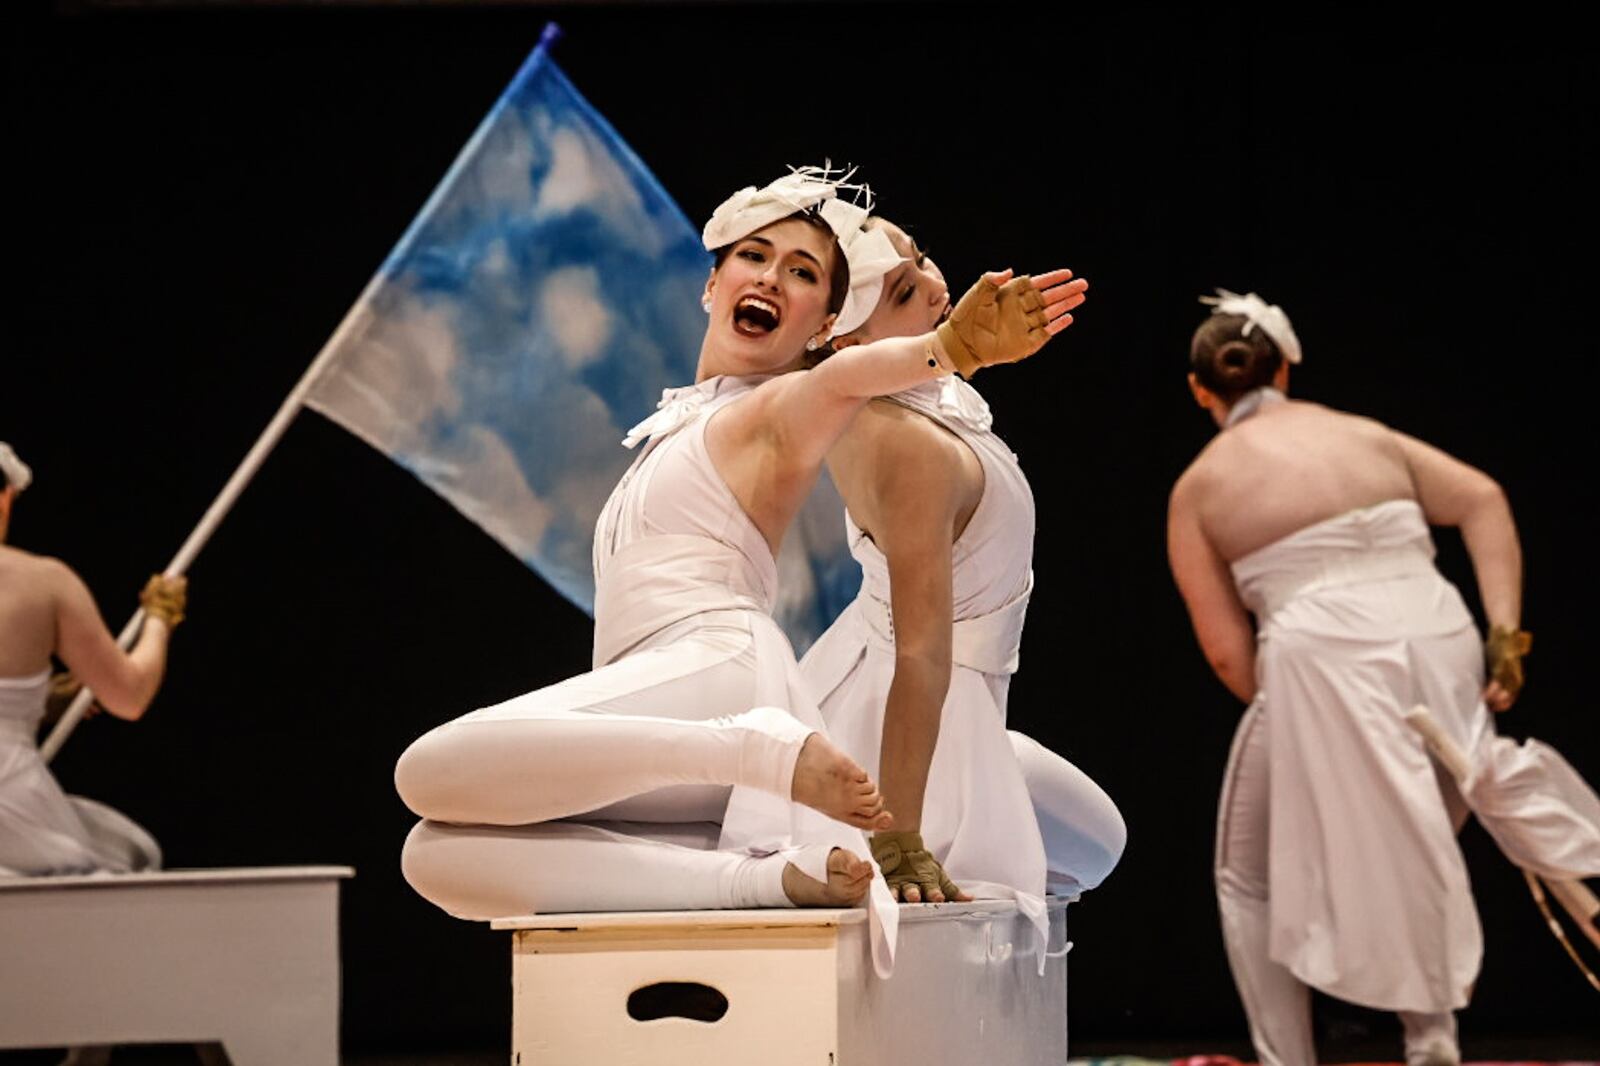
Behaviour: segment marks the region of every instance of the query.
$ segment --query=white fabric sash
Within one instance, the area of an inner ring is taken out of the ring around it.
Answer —
[[[644,537],[617,551],[608,561],[596,591],[595,608],[594,667],[606,666],[666,627],[704,612],[734,609],[769,614],[772,596],[759,568],[740,551],[710,538],[691,534],[658,534]]]
[[[1011,675],[1019,669],[1020,645],[1028,602],[1034,586],[1031,570],[1026,583],[1019,594],[1002,607],[988,614],[954,622],[952,634],[952,664],[994,675]],[[864,620],[869,634],[881,646],[892,648],[895,642],[891,605],[863,590],[856,600],[858,617]]]
[[[1363,552],[1334,555],[1319,561],[1315,569],[1253,578],[1242,591],[1243,597],[1256,613],[1263,629],[1277,612],[1293,601],[1325,589],[1411,576],[1438,575],[1432,557],[1423,545],[1408,544],[1386,548],[1371,548]]]

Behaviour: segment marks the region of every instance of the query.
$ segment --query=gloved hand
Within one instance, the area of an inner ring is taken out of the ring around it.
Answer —
[[[1486,656],[1490,678],[1514,701],[1524,683],[1522,658],[1531,651],[1532,634],[1526,631],[1496,624],[1491,626],[1486,643]]]
[[[1042,348],[1049,338],[1072,322],[1068,312],[1082,303],[1088,284],[1081,279],[1070,281],[1071,271],[1059,270],[1034,278],[1027,276],[1010,277],[1008,272],[986,275],[959,300],[948,319],[936,328],[937,340],[951,366],[968,379],[983,366],[1020,361]]]
[[[869,844],[874,858],[882,869],[894,898],[908,902],[938,902],[933,897],[938,894],[944,902],[971,898],[951,882],[939,863],[926,848],[919,832],[907,831],[882,831],[869,836]]]
[[[187,578],[181,575],[173,577],[157,574],[151,576],[140,595],[140,605],[149,616],[163,620],[170,627],[175,628],[185,617]]]

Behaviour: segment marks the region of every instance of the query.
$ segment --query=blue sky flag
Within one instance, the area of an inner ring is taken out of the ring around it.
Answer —
[[[590,549],[594,524],[606,497],[634,455],[619,444],[627,429],[654,410],[662,388],[691,383],[706,320],[698,300],[711,262],[694,227],[630,148],[581,96],[548,54],[550,29],[482,123],[353,309],[305,402],[399,462],[587,612],[593,601]],[[779,618],[801,651],[854,595],[860,576],[845,547],[838,495],[826,484],[784,544]]]

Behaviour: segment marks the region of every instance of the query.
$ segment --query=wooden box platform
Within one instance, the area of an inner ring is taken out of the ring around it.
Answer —
[[[192,870],[58,877],[0,878],[0,1049],[143,1043],[220,1043],[235,1066],[337,1066],[339,1026],[338,883],[355,872],[346,866]]]
[[[492,926],[513,933],[513,1066],[746,1066],[891,1066],[895,1064],[983,1064],[987,1066],[1059,1066],[1066,1061],[1066,901],[1052,900],[1044,976],[1032,926],[1009,901],[902,906],[895,974],[886,982],[873,975],[862,909],[722,911],[544,915],[498,920]]]

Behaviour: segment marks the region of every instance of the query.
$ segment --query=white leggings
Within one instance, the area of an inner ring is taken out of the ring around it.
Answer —
[[[591,819],[509,827],[421,822],[409,836],[402,856],[406,880],[422,895],[456,916],[480,920],[519,914],[653,909],[717,909],[789,905],[780,885],[784,855],[762,858],[715,850],[720,830],[715,821],[647,822],[598,821]],[[1071,763],[1019,733],[1010,735],[1029,787],[1045,842],[1052,883],[1072,888],[1091,888],[1105,878],[1120,856],[1127,835],[1121,816],[1104,792]],[[814,854],[801,868],[812,877],[820,875]]]
[[[694,619],[661,633],[656,646],[590,672],[461,717],[431,730],[405,750],[396,767],[396,786],[405,805],[424,819],[461,824],[514,826],[580,815],[648,821],[720,820],[731,785],[747,785],[788,797],[799,749],[809,730],[778,713],[753,714],[760,667],[749,628],[734,612],[721,612],[715,622]]]
[[[1230,966],[1249,1021],[1251,1038],[1263,1066],[1315,1066],[1317,1061],[1312,1033],[1309,989],[1287,969],[1268,956],[1268,898],[1269,760],[1266,719],[1257,705],[1251,705],[1236,732],[1221,794],[1214,873],[1222,926]],[[1455,1014],[1400,1012],[1409,1062],[1446,1062],[1457,1053]]]
[[[1099,885],[1118,863],[1128,838],[1125,822],[1111,798],[1085,773],[1063,757],[1022,733],[1007,731],[1039,824],[1046,855],[1049,883],[1065,891],[1092,889]]]
[[[798,754],[810,731],[780,709],[756,706],[762,669],[784,671],[785,663],[761,663],[749,620],[730,610],[691,619],[661,632],[651,647],[596,670],[445,723],[417,740],[404,752],[396,768],[396,786],[405,804],[425,820],[409,837],[401,861],[408,880],[423,897],[462,917],[483,918],[542,911],[624,907],[627,897],[607,893],[640,891],[613,845],[625,837],[556,820],[576,816],[669,823],[720,821],[732,786],[745,785],[789,797]],[[673,845],[654,843],[652,849],[669,848],[683,867],[682,891],[669,878],[654,885],[675,908],[788,905],[781,883],[783,863],[791,857],[811,876],[825,877],[826,848],[761,857],[732,854],[679,855]],[[563,858],[547,852],[551,843],[573,852]]]

